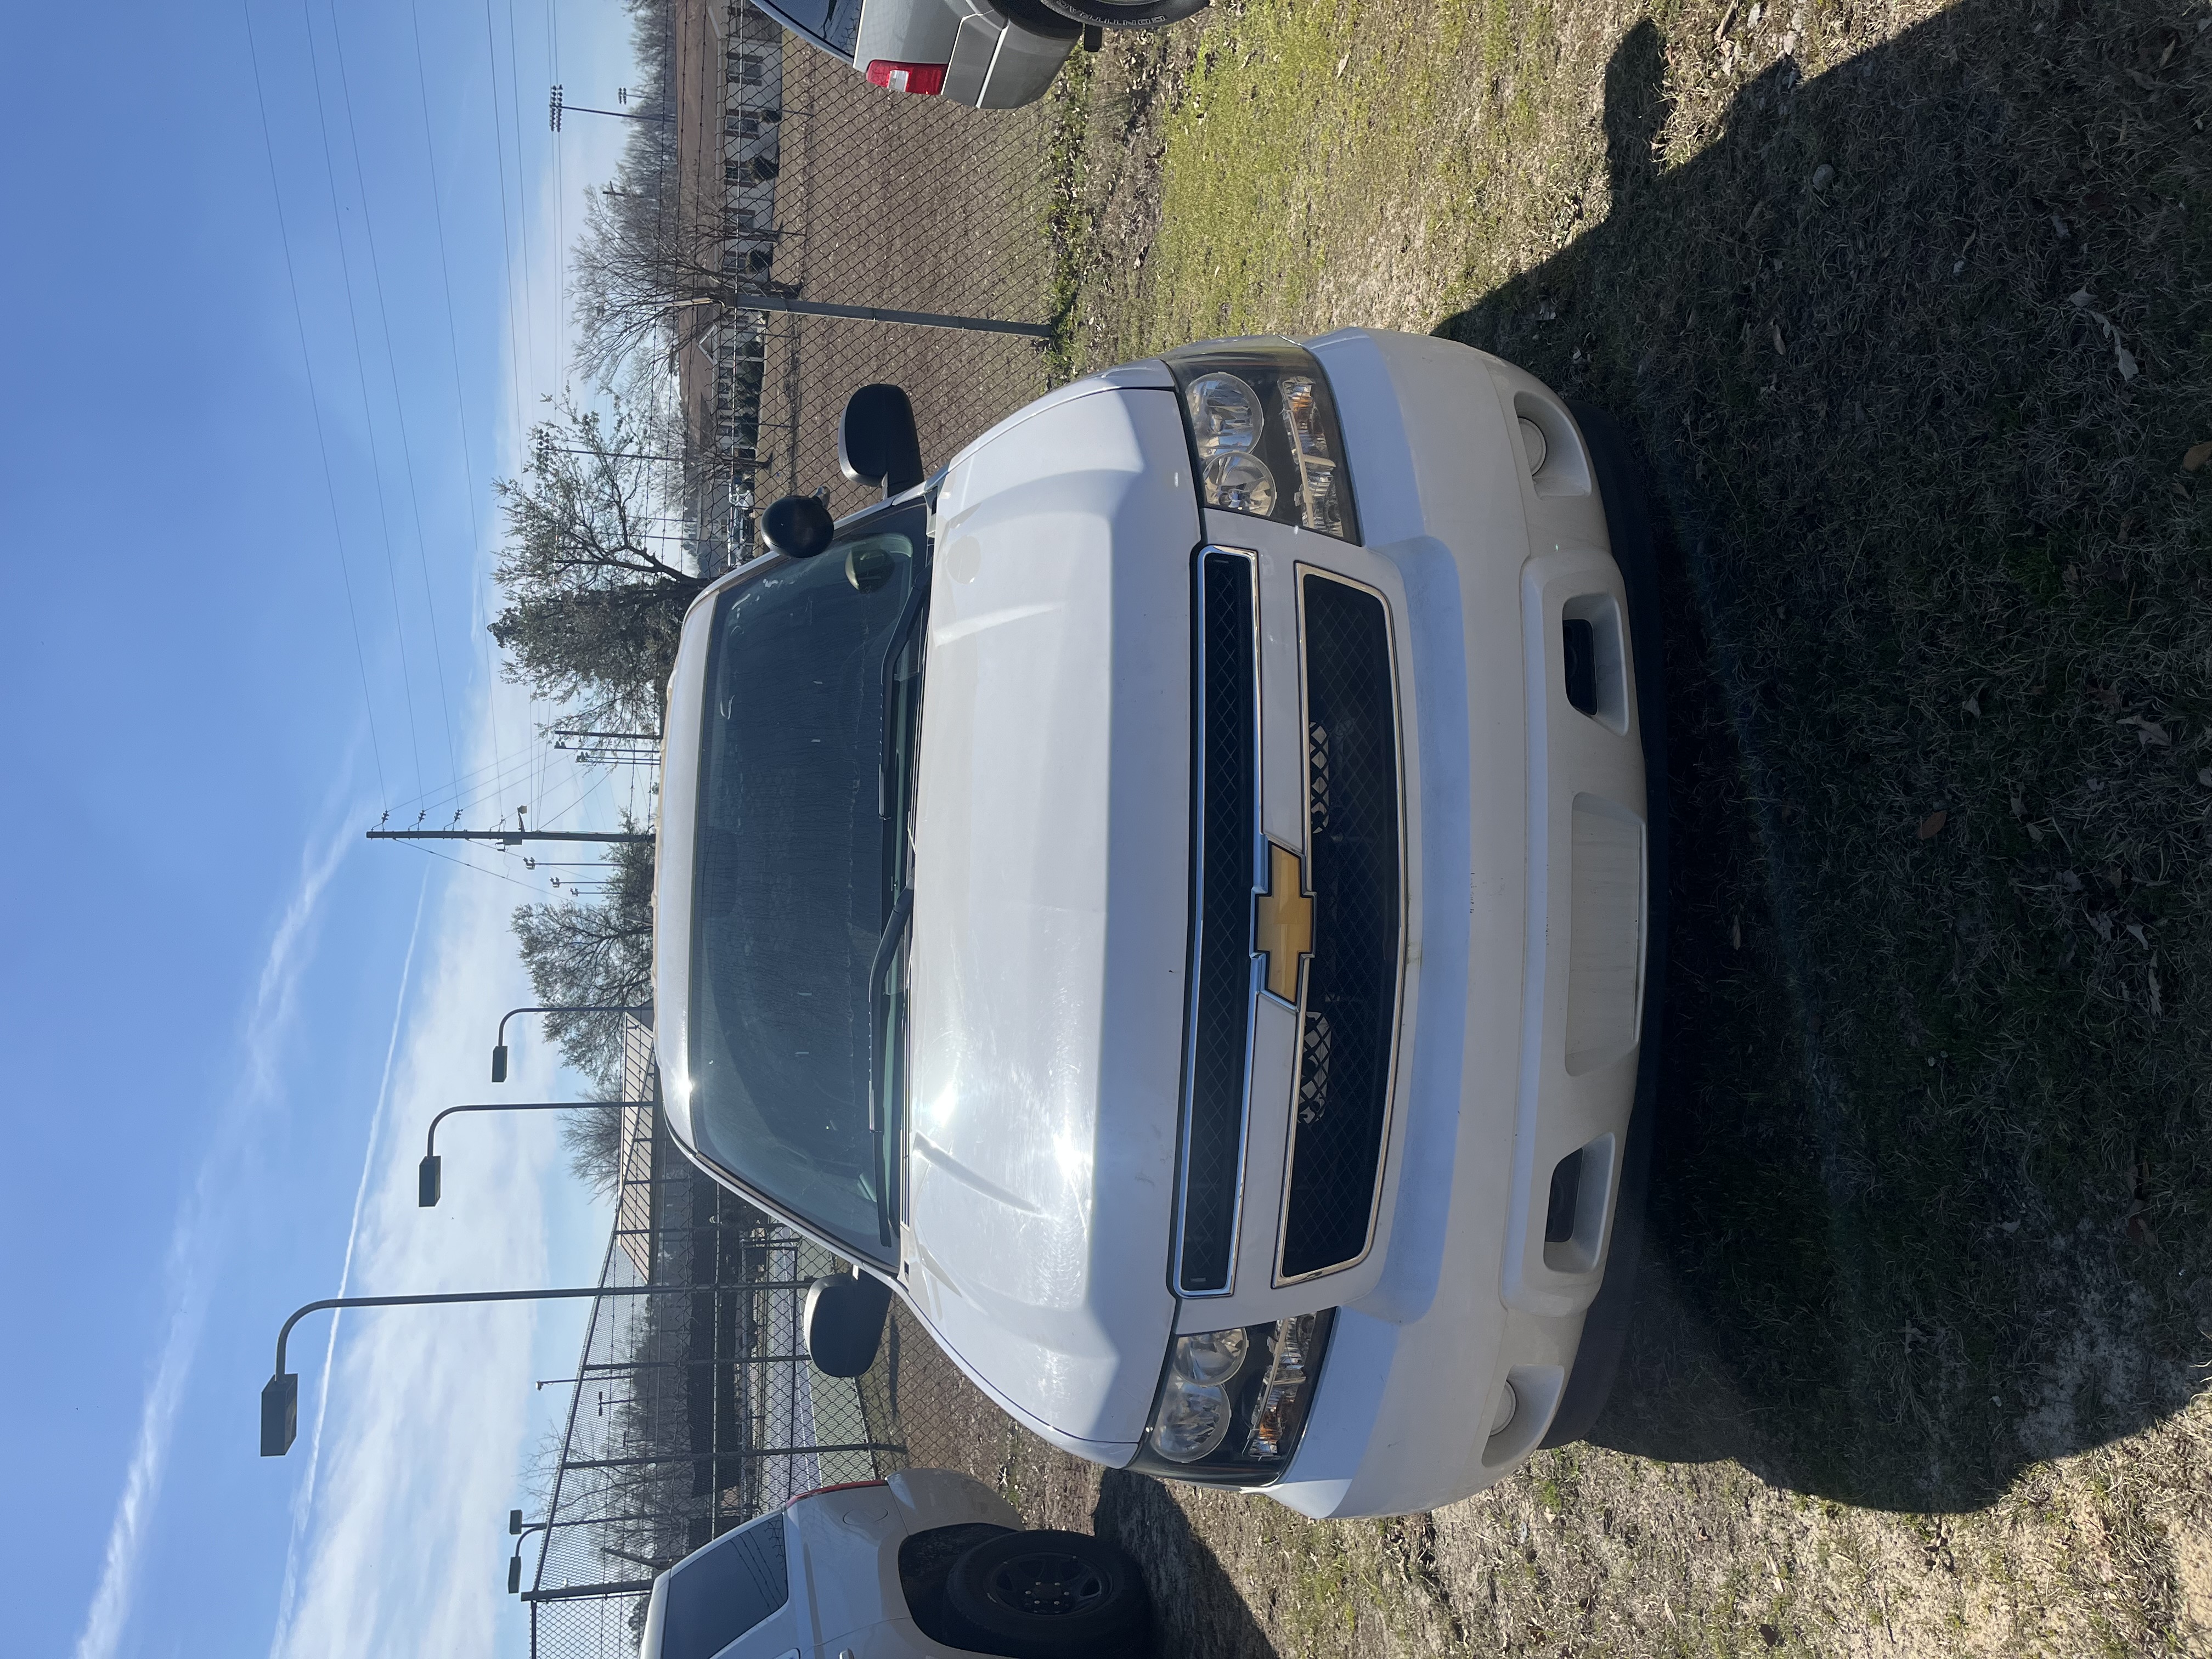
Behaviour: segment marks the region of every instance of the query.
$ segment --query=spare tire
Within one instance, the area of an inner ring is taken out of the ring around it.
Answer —
[[[1123,1659],[1143,1653],[1149,1644],[1149,1601],[1141,1577],[1128,1554],[1108,1540],[1073,1532],[1040,1530],[1008,1533],[976,1545],[954,1560],[945,1583],[944,1611],[950,1634],[962,1645],[1015,1659]]]

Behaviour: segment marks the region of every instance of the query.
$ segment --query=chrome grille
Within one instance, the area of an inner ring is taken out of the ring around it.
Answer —
[[[1175,1269],[1176,1289],[1185,1293],[1217,1293],[1231,1288],[1243,1152],[1254,974],[1250,928],[1257,841],[1258,743],[1254,561],[1249,554],[1208,548],[1195,561],[1194,605],[1193,882],[1190,950],[1190,1000],[1187,1018],[1179,1229]]]
[[[1364,588],[1308,569],[1301,573],[1300,601],[1308,773],[1308,873],[1315,903],[1313,952],[1306,979],[1289,1176],[1278,1274],[1286,1281],[1346,1265],[1364,1255],[1371,1233],[1387,1127],[1401,957],[1402,890],[1398,732],[1388,614],[1381,598]]]

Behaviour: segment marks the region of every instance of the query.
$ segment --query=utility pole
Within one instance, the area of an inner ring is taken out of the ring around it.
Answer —
[[[367,839],[406,841],[476,841],[507,847],[537,842],[634,844],[653,842],[657,838],[654,831],[531,831],[522,826],[528,808],[517,809],[518,826],[515,830],[431,830],[412,829],[396,831],[380,828],[367,831]]]
[[[574,112],[665,124],[673,120],[674,117],[665,114],[649,114],[624,110],[611,111],[566,103],[562,85],[556,84],[550,88],[549,111],[550,130],[556,134],[561,131],[564,113]]]
[[[524,842],[549,842],[596,843],[651,843],[658,838],[653,831],[600,832],[507,830],[502,829],[471,830],[373,830],[367,832],[367,839],[408,841],[428,840],[455,840],[484,842],[501,846],[514,846]]]

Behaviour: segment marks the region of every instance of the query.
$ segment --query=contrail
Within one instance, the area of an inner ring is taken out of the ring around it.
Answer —
[[[349,1294],[351,1270],[365,1199],[388,1107],[392,1070],[430,874],[425,867],[398,990],[377,1100],[368,1136],[342,1266],[337,1296]],[[300,1543],[312,1512],[338,1323],[343,1310],[335,1310],[331,1319],[310,1442],[306,1478],[295,1500],[292,1525],[271,1653],[280,1652],[289,1634],[295,1599]]]
[[[227,1102],[173,1235],[164,1267],[173,1310],[156,1370],[142,1409],[139,1428],[105,1553],[102,1571],[75,1650],[76,1659],[112,1659],[129,1618],[147,1526],[158,1499],[184,1384],[195,1359],[205,1316],[209,1226],[225,1213],[213,1196],[236,1190],[228,1174],[246,1151],[250,1125],[274,1098],[279,1040],[292,1015],[304,941],[330,878],[351,836],[342,831],[329,837],[318,857],[304,848],[302,878],[272,937],[245,1032],[245,1085]]]

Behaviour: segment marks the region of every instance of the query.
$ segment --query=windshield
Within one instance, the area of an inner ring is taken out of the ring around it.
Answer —
[[[904,881],[906,767],[919,703],[919,628],[927,586],[926,513],[913,504],[857,523],[817,558],[780,561],[724,594],[714,617],[703,711],[691,966],[691,1124],[700,1152],[762,1194],[872,1261],[891,1262],[890,1138],[871,1098],[871,1047],[885,1035],[872,981],[886,969],[878,953]]]

